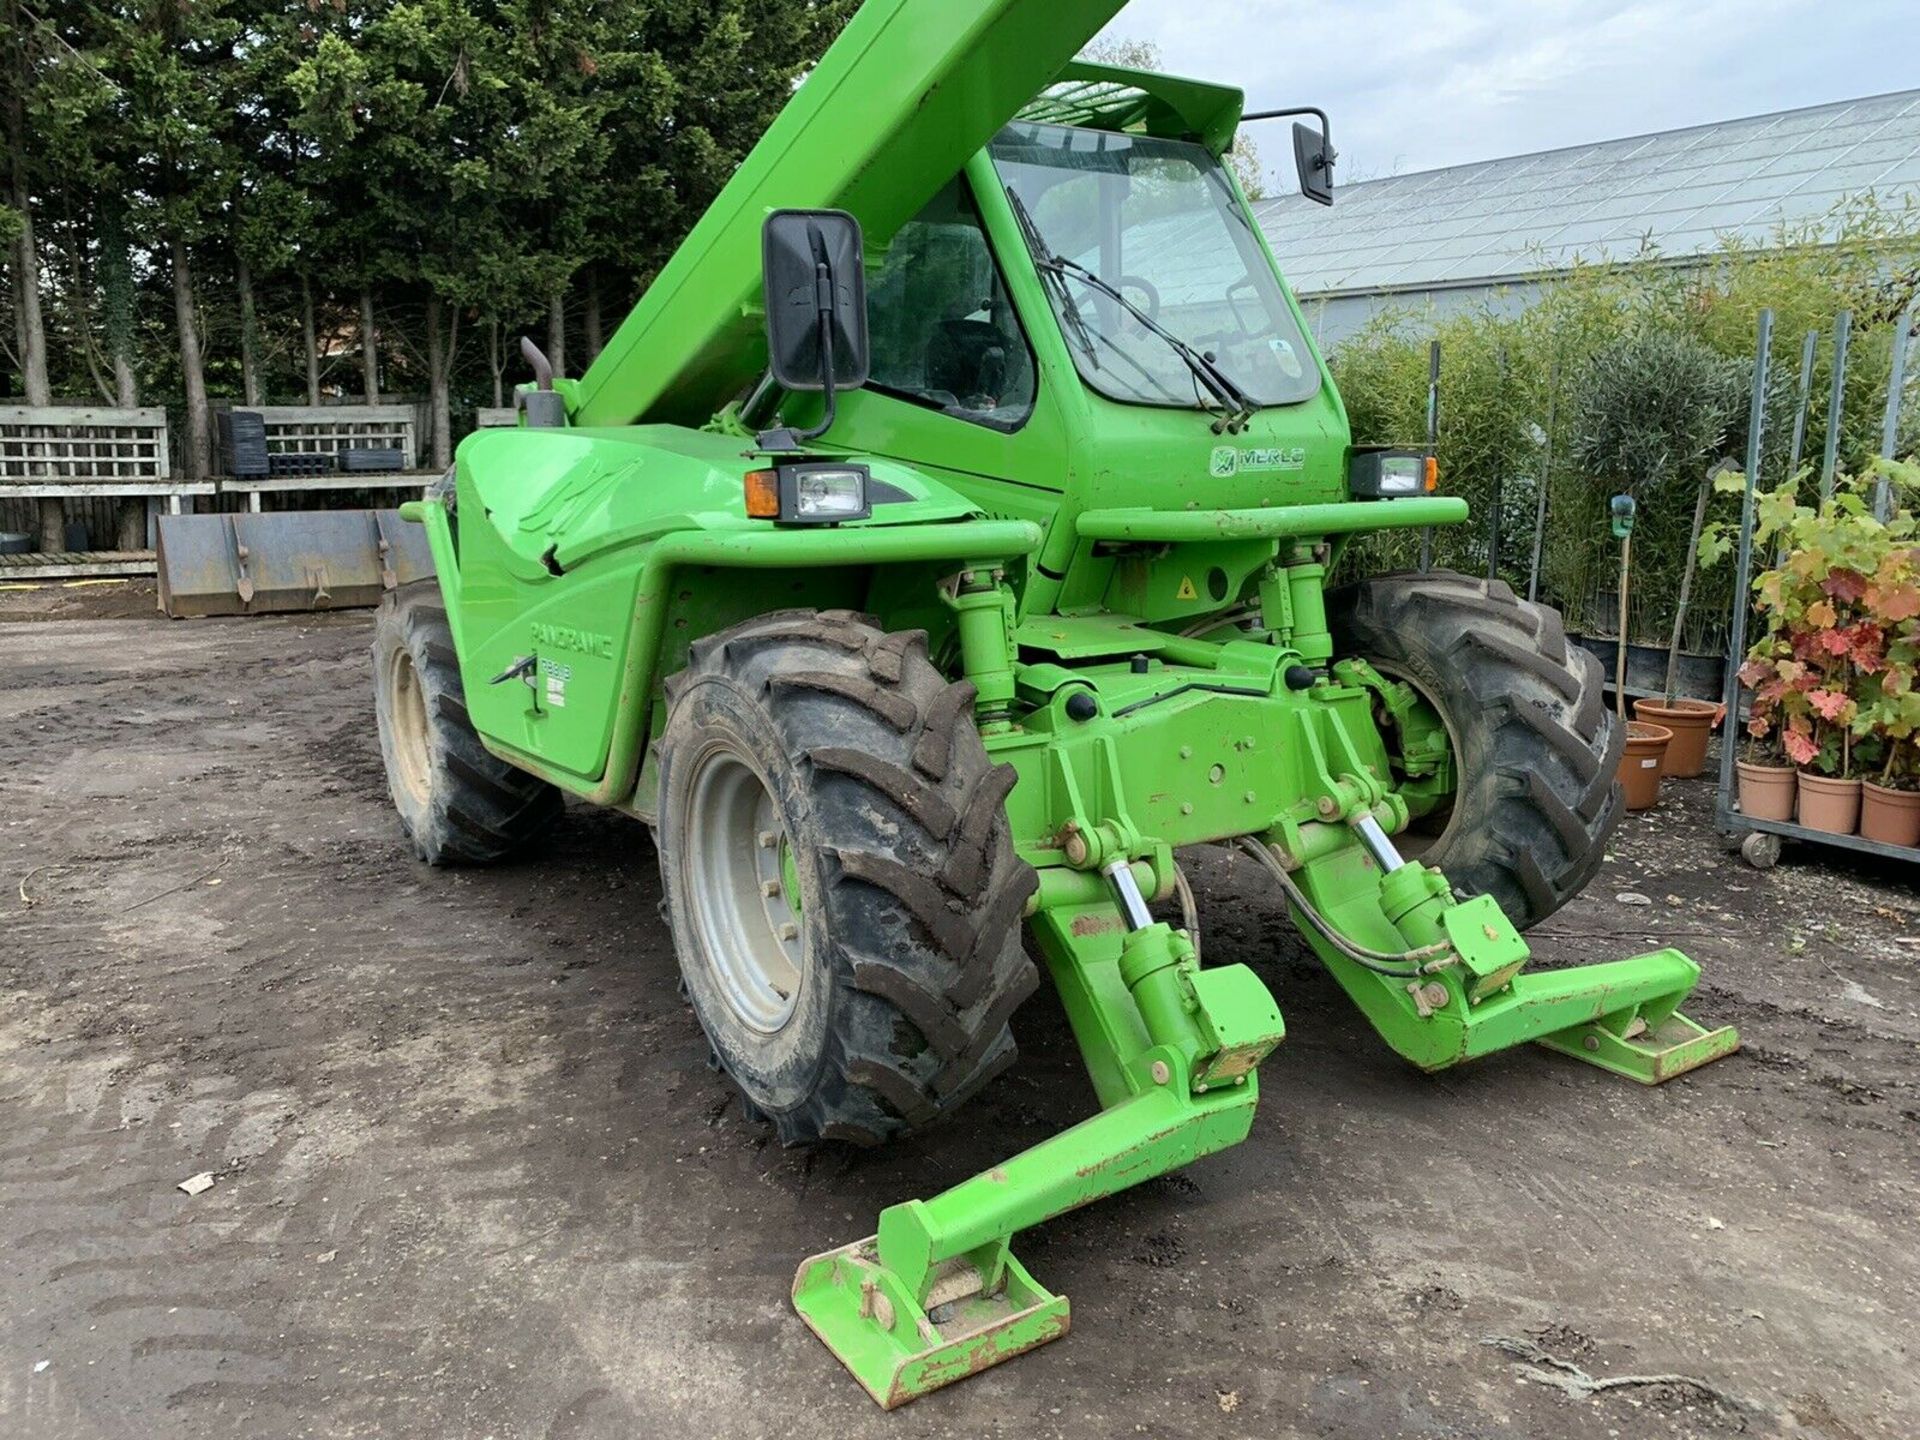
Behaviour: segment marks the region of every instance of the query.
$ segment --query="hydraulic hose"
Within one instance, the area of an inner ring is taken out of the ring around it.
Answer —
[[[1344,936],[1316,909],[1290,875],[1265,845],[1249,837],[1241,837],[1238,845],[1257,860],[1278,883],[1289,899],[1317,933],[1347,958],[1376,973],[1401,978],[1414,978],[1446,968],[1458,962],[1451,945],[1442,942],[1398,953],[1379,951],[1360,945]]]
[[[1176,861],[1173,867],[1174,885],[1182,911],[1183,924],[1194,953],[1194,964],[1200,964],[1201,940],[1197,901],[1193,890],[1183,870]]]

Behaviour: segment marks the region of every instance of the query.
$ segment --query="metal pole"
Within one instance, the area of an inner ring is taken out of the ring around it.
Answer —
[[[1888,391],[1879,453],[1890,460],[1895,457],[1905,378],[1905,364],[1909,341],[1920,300],[1910,302],[1899,318],[1892,342]],[[1887,477],[1883,474],[1876,477],[1873,494],[1874,515],[1883,521],[1890,517],[1892,507],[1891,486]]]
[[[1835,319],[1831,385],[1826,437],[1821,476],[1820,494],[1823,501],[1832,495],[1836,479],[1837,455],[1844,404],[1844,383],[1851,324],[1850,310],[1841,310]]]
[[[1500,543],[1504,504],[1504,473],[1496,468],[1491,484],[1487,542],[1487,579],[1491,582],[1499,579]],[[1501,383],[1501,401],[1505,404],[1508,385],[1508,352],[1504,346],[1497,351],[1497,365]]]
[[[1722,815],[1730,811],[1741,683],[1738,674],[1745,655],[1751,579],[1753,533],[1758,475],[1761,467],[1764,432],[1764,400],[1767,389],[1773,321],[1771,308],[1760,311],[1745,463],[1744,487],[1731,618],[1731,639],[1724,688],[1726,712],[1721,749],[1718,808]]]
[[[1426,442],[1428,457],[1437,456],[1439,385],[1441,361],[1441,348],[1439,340],[1430,341],[1429,358],[1429,383],[1426,416]],[[1422,531],[1421,549],[1419,567],[1421,574],[1430,572],[1433,562],[1434,530],[1429,527]]]
[[[1537,601],[1543,542],[1548,506],[1548,489],[1551,476],[1557,390],[1557,360],[1550,364],[1547,420],[1537,498],[1527,597],[1529,602]]]
[[[1795,481],[1800,472],[1811,397],[1811,385],[1816,356],[1819,333],[1816,329],[1808,331],[1803,342],[1800,371],[1796,393],[1797,403],[1791,441],[1789,462],[1786,472],[1789,481]],[[1787,552],[1785,536],[1776,541],[1775,566],[1784,564]]]
[[[1818,339],[1818,330],[1810,330],[1804,338],[1797,391],[1797,406],[1792,435],[1789,464],[1786,472],[1790,478],[1798,473],[1803,452],[1812,378]]]
[[[1617,645],[1615,686],[1617,715],[1624,721],[1627,716],[1627,674],[1629,647],[1629,580],[1631,530],[1621,538],[1619,573],[1618,641]]]

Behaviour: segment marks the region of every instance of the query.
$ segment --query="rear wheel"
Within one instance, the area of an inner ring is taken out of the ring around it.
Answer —
[[[376,721],[390,792],[404,829],[418,857],[433,864],[485,863],[505,858],[542,834],[561,813],[565,805],[558,789],[488,753],[471,726],[444,601],[435,582],[423,580],[386,594],[376,612],[373,652]]]
[[[1436,709],[1451,738],[1457,781],[1450,808],[1435,818],[1438,833],[1419,858],[1439,868],[1460,892],[1493,894],[1519,929],[1539,923],[1579,892],[1595,874],[1624,805],[1616,778],[1624,731],[1604,705],[1602,669],[1592,654],[1567,642],[1558,611],[1518,599],[1507,585],[1448,572],[1390,574],[1331,591],[1326,602],[1337,653],[1368,659],[1392,678],[1408,682]]]
[[[1038,982],[1020,943],[1021,915],[1036,878],[1014,853],[1004,809],[1015,772],[990,762],[972,722],[973,687],[946,681],[927,660],[923,633],[886,634],[851,612],[788,611],[761,617],[695,643],[686,670],[669,682],[670,710],[660,745],[659,852],[667,910],[688,994],[717,1060],[788,1144],[835,1138],[869,1145],[926,1124],[951,1110],[1015,1058],[1008,1018]]]

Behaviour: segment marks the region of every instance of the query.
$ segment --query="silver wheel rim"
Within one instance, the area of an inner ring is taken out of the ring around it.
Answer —
[[[713,742],[693,757],[685,811],[690,823],[682,840],[689,909],[702,957],[729,1008],[742,1023],[763,1035],[777,1032],[793,1017],[804,978],[804,933],[792,849],[764,777],[728,742]]]
[[[401,647],[392,653],[389,671],[390,717],[393,734],[392,743],[400,785],[417,804],[424,806],[431,801],[431,769],[429,728],[424,691],[416,668],[408,651]]]

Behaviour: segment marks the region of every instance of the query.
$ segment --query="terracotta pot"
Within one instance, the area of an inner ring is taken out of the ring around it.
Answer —
[[[1672,732],[1662,726],[1639,721],[1628,722],[1628,736],[1620,764],[1619,775],[1625,794],[1626,808],[1631,811],[1645,810],[1657,805],[1664,754],[1673,737]]]
[[[1663,760],[1663,776],[1667,778],[1696,778],[1704,772],[1709,734],[1723,714],[1723,707],[1714,702],[1678,698],[1669,705],[1660,699],[1644,698],[1633,701],[1635,719],[1663,726],[1674,733]]]
[[[1861,804],[1861,782],[1857,779],[1834,779],[1802,771],[1798,780],[1798,803],[1799,823],[1809,828],[1835,834],[1853,834],[1858,826]]]
[[[1742,814],[1755,819],[1787,822],[1794,818],[1798,786],[1797,772],[1788,765],[1765,765],[1737,760],[1738,790],[1738,808]]]
[[[1863,782],[1859,832],[1864,839],[1909,847],[1920,845],[1920,791],[1905,791],[1882,787],[1871,782]]]

